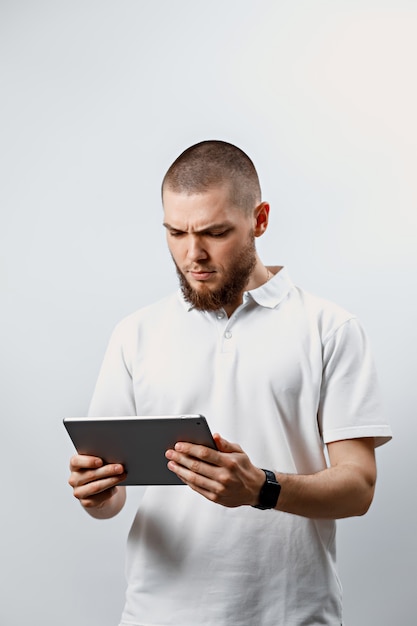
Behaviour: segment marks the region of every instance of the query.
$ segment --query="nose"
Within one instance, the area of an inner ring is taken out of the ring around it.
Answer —
[[[188,242],[187,256],[189,260],[193,262],[197,262],[201,260],[205,260],[209,257],[207,251],[204,247],[200,238],[197,236],[190,235]]]

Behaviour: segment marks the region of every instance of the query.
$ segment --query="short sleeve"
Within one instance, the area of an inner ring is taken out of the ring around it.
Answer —
[[[375,437],[375,446],[382,445],[392,438],[391,430],[383,415],[376,372],[367,336],[356,318],[351,318],[344,323],[323,342],[323,364],[322,383],[318,416],[320,429],[325,443],[347,439],[366,437]]]
[[[112,417],[136,415],[136,409],[132,382],[132,378],[127,361],[124,337],[124,324],[119,324],[114,331],[110,339],[101,368],[90,405],[89,412],[89,417]]]

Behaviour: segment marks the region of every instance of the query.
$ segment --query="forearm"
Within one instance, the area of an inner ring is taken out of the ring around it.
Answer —
[[[108,519],[117,515],[122,509],[126,501],[126,488],[123,486],[116,486],[110,498],[96,505],[91,501],[80,501],[83,507],[89,515],[96,519]]]
[[[364,472],[353,463],[329,468],[315,474],[307,475],[296,475],[276,473],[277,480],[282,485],[276,508],[278,510],[310,518],[335,519],[362,515],[366,513],[372,501],[375,484],[375,478],[371,472]]]
[[[330,463],[330,467],[310,475],[296,475],[274,472],[281,487],[281,491],[275,509],[305,517],[334,519],[365,514],[372,501],[376,477],[374,442],[372,438],[356,439],[332,442],[327,445]],[[259,504],[259,495],[265,481],[265,475],[262,469],[253,465],[248,456],[238,444],[230,443],[215,432],[216,450],[202,446],[181,442],[176,444],[174,449],[167,450],[168,468],[176,473],[190,487],[211,501],[230,507]]]

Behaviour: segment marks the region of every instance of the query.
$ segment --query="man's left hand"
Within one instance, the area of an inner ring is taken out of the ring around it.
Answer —
[[[231,443],[226,440],[216,433],[213,437],[217,446],[217,450],[200,445],[182,442],[177,443],[174,448],[167,450],[168,468],[176,474],[181,480],[195,491],[212,501],[227,507],[232,507],[257,504],[260,490],[265,480],[264,471],[254,466],[247,455],[238,444]]]

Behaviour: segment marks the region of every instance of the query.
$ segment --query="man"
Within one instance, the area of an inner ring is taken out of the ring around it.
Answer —
[[[166,452],[168,466],[188,487],[147,487],[129,535],[127,562],[128,590],[121,625],[232,626],[340,626],[342,619],[340,585],[335,569],[335,519],[365,514],[372,501],[376,477],[374,448],[390,439],[390,429],[380,414],[374,369],[365,333],[354,316],[293,286],[285,267],[266,267],[257,255],[254,239],[263,235],[268,227],[269,205],[262,201],[257,173],[250,159],[238,148],[222,141],[207,141],[188,148],[169,168],[162,185],[164,224],[169,248],[177,269],[181,291],[128,317],[118,325],[110,342],[90,408],[91,416],[148,415],[202,413],[213,429],[218,450],[182,442]],[[125,478],[123,467],[90,456],[72,457],[70,483],[82,505],[95,518],[109,518],[119,512],[125,503],[125,489],[117,484]]]

